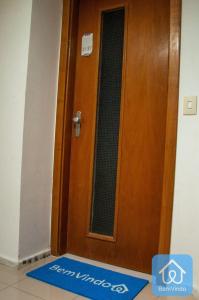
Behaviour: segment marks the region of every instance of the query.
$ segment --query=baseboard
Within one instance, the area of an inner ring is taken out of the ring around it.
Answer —
[[[0,264],[1,264],[11,267],[17,267],[18,266],[18,262],[17,261],[13,261],[12,259],[5,257],[0,257]]]
[[[50,256],[51,255],[51,251],[50,249],[47,249],[43,250],[32,255],[27,257],[25,257],[19,260],[18,264],[18,268],[20,268],[25,265],[30,264],[42,259]]]
[[[24,266],[25,265],[30,264],[39,260],[47,257],[51,255],[51,251],[50,249],[46,249],[39,252],[33,254],[29,256],[22,258],[17,261],[13,261],[13,260],[6,257],[0,257],[0,263],[11,267],[20,268]]]

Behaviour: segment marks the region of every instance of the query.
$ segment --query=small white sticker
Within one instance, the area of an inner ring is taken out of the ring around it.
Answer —
[[[82,42],[81,55],[83,56],[87,56],[91,55],[91,54],[93,50],[93,33],[85,33],[82,37]]]

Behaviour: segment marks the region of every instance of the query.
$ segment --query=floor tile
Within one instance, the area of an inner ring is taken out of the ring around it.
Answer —
[[[149,280],[150,283],[152,280],[152,276],[148,274],[143,273],[134,271],[129,269],[124,268],[111,265],[107,264],[97,261],[92,260],[85,258],[79,257],[75,255],[70,254],[66,254],[65,257],[66,257],[77,260],[87,263],[93,264],[93,265],[107,269],[117,272],[118,272],[129,275]]]
[[[7,287],[7,285],[0,282],[0,290],[1,290]]]
[[[10,288],[5,289],[1,291],[0,292],[0,300],[38,300],[39,298],[28,294],[20,291],[14,288],[10,287]]]
[[[181,299],[186,300],[195,300],[197,299],[193,296],[185,297],[173,297],[169,296],[171,297],[167,296],[169,297],[160,297],[161,300],[177,300]]]
[[[157,297],[156,296],[152,294],[152,288],[151,284],[148,284],[137,296],[135,299],[136,300],[154,300],[159,298]]]
[[[15,267],[11,267],[4,265],[0,264],[0,283],[1,281],[4,283],[11,285],[17,282],[26,278],[24,275],[31,270],[54,260],[55,260],[55,257],[50,256],[50,257],[45,258],[31,264],[28,264],[20,267],[19,269]],[[5,272],[7,274],[4,276]],[[10,274],[12,275],[9,275]]]
[[[0,271],[10,271],[17,270],[16,267],[10,267],[6,265],[0,263]]]
[[[41,282],[27,277],[26,278],[25,273],[40,266],[50,262],[57,259],[51,255],[50,257],[40,260],[34,263],[23,266],[19,270],[16,268],[5,266],[0,264],[0,300],[31,300],[35,299],[54,300],[63,300],[67,299],[72,300],[84,300],[89,299],[75,294],[74,294]],[[68,254],[64,256],[74,259],[108,269],[130,275],[151,280],[151,276],[149,275],[122,268],[80,257]],[[141,292],[136,298],[136,300],[153,300],[158,299],[151,292],[151,284],[144,288]],[[193,300],[193,298],[189,298],[186,300]],[[7,286],[12,284],[12,288]],[[167,300],[167,298],[162,298],[163,300]],[[173,297],[172,300],[176,300]]]
[[[156,297],[152,294],[151,289],[151,285],[149,285],[143,289],[135,299],[136,300],[155,300],[159,298],[157,297]],[[89,299],[84,297],[78,296],[78,297],[74,299],[76,300],[84,300]]]
[[[13,270],[13,272],[5,270],[0,270],[0,282],[5,284],[10,285],[14,284],[19,281],[25,278],[24,274],[19,272],[15,270]]]
[[[30,278],[26,278],[25,280],[21,281],[14,285],[14,287],[22,291],[27,292],[43,299],[48,300],[55,300],[74,299],[78,296],[69,292],[52,286]]]

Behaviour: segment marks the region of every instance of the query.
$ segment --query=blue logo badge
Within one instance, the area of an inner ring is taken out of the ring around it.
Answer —
[[[192,257],[188,255],[157,255],[153,257],[152,264],[152,277],[153,275],[152,284],[152,290],[155,295],[160,296],[187,296],[192,294],[193,276],[193,266]]]

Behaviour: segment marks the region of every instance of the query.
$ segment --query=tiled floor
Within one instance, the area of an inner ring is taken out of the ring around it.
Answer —
[[[0,264],[0,300],[37,300],[41,299],[46,300],[81,300],[86,299],[75,294],[62,290],[32,279],[26,277],[25,274],[28,271],[40,265],[50,261],[54,259],[53,257],[49,257],[33,264],[25,267],[19,270],[9,267]],[[100,266],[125,273],[134,275],[138,277],[146,277],[150,280],[150,276],[113,266],[109,266],[98,262],[93,262],[89,260],[85,259],[80,260],[91,263]],[[148,300],[159,299],[151,294],[151,285],[149,284],[136,298],[136,300]],[[179,300],[179,298],[169,298],[161,297],[162,300],[172,299],[173,300]],[[186,298],[182,298],[185,300],[192,300],[197,298],[191,297]],[[74,259],[77,257],[70,255],[66,256]]]

